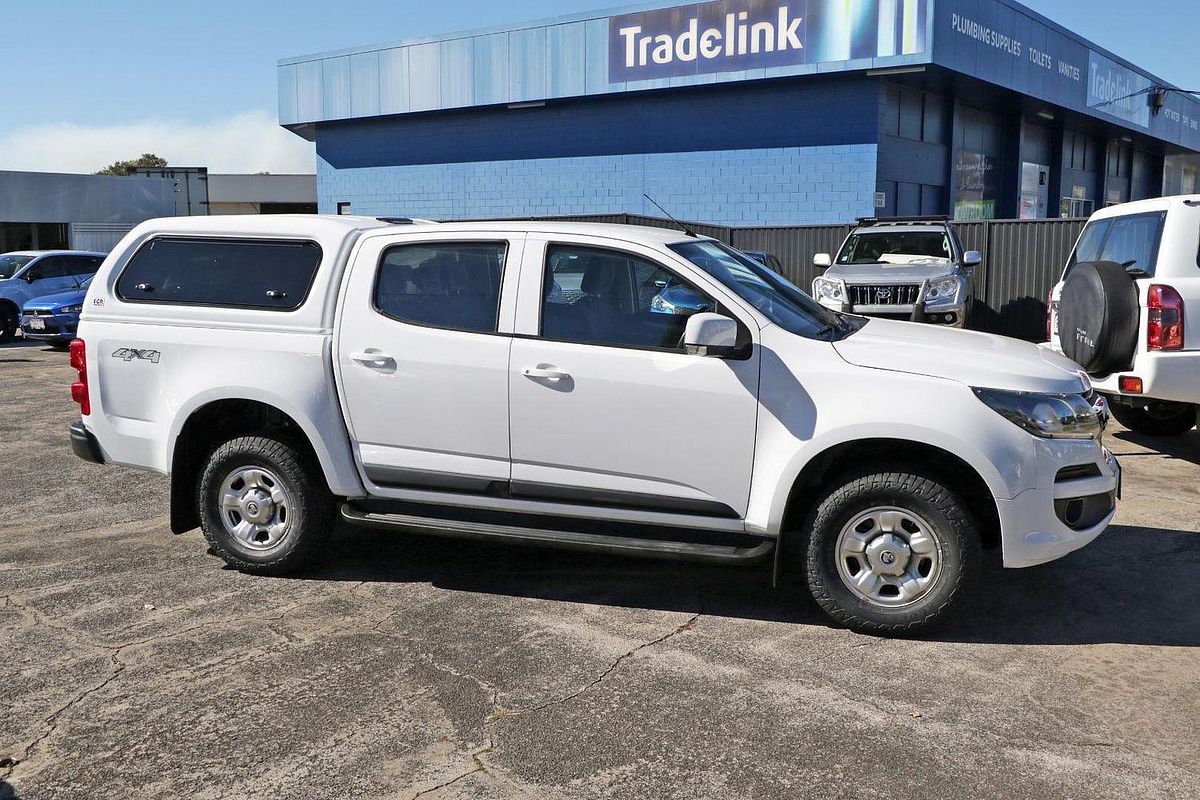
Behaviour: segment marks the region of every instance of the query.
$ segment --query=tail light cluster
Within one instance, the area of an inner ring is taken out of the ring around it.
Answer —
[[[1052,340],[1053,335],[1057,333],[1057,321],[1056,317],[1059,306],[1059,302],[1054,300],[1054,290],[1052,287],[1047,298],[1046,329],[1046,339],[1048,342]]]
[[[90,415],[90,402],[86,358],[86,346],[84,340],[76,339],[70,342],[70,365],[78,371],[78,380],[71,387],[72,400],[80,405],[82,416]]]
[[[1160,285],[1152,285],[1149,290],[1148,305],[1147,349],[1163,351],[1182,350],[1184,342],[1184,303],[1179,293],[1170,286]]]

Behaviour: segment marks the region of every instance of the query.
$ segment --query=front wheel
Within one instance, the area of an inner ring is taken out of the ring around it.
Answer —
[[[202,530],[214,552],[236,570],[262,575],[279,575],[294,571],[304,565],[319,548],[334,523],[334,502],[317,463],[288,441],[270,436],[246,436],[232,439],[219,446],[210,456],[200,478],[197,499]]]
[[[1182,435],[1196,426],[1197,416],[1196,407],[1190,404],[1150,401],[1136,401],[1139,405],[1128,405],[1110,402],[1110,410],[1119,423],[1130,430],[1141,434],[1155,436],[1171,436]]]
[[[874,633],[914,633],[944,619],[976,582],[981,556],[980,534],[970,513],[954,492],[934,478],[912,472],[876,473],[854,475],[831,486],[811,519],[806,559],[807,584],[815,600],[834,620],[856,630]]]
[[[16,310],[7,304],[0,304],[0,343],[9,342],[15,338],[18,327],[18,314]]]

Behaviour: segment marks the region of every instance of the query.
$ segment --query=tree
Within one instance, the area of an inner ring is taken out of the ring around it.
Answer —
[[[118,161],[100,170],[95,174],[102,175],[127,176],[132,169],[141,168],[164,168],[168,166],[167,160],[151,153],[145,153],[135,159]]]

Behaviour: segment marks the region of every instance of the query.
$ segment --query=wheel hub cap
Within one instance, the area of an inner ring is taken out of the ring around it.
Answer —
[[[254,550],[267,550],[279,545],[290,530],[291,497],[282,483],[272,471],[259,467],[244,467],[231,471],[222,484],[220,499],[220,517],[226,532],[246,548]]]
[[[843,528],[838,537],[836,548],[839,575],[846,586],[857,596],[873,604],[888,607],[901,607],[917,601],[931,590],[938,580],[941,564],[941,547],[935,531],[922,517],[911,511],[893,507],[876,507],[855,515]]]

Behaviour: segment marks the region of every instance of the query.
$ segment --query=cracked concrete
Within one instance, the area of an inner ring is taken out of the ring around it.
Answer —
[[[1124,457],[1127,494],[1114,529],[1088,548],[1055,564],[1024,571],[985,570],[983,591],[974,605],[937,636],[908,641],[873,639],[830,627],[804,596],[772,591],[766,573],[536,551],[339,528],[322,565],[291,579],[262,579],[224,570],[196,532],[176,537],[167,532],[165,478],[124,469],[86,465],[70,456],[64,430],[73,416],[65,354],[18,345],[27,361],[0,364],[0,653],[0,798],[431,798],[996,797],[1170,798],[1200,795],[1200,600],[1199,433],[1165,445],[1118,432],[1109,441]]]

